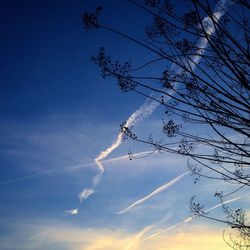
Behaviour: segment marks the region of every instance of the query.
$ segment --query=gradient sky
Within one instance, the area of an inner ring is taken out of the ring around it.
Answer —
[[[150,18],[126,1],[97,0],[51,1],[45,0],[27,1],[1,0],[0,5],[1,36],[0,45],[1,62],[0,121],[0,250],[37,249],[41,250],[148,249],[194,250],[199,249],[228,249],[222,238],[222,231],[225,226],[199,219],[185,221],[189,216],[189,201],[191,196],[195,194],[205,203],[208,209],[218,204],[218,200],[213,199],[216,183],[203,180],[195,184],[186,167],[186,159],[172,155],[156,153],[146,158],[142,152],[149,151],[149,147],[134,142],[126,141],[113,151],[103,163],[105,170],[99,184],[90,195],[86,195],[87,189],[92,192],[92,181],[99,171],[94,159],[114,142],[119,132],[119,125],[144,103],[146,99],[131,93],[123,94],[112,79],[103,80],[97,67],[89,59],[98,52],[99,47],[103,46],[118,59],[136,58],[135,63],[139,64],[141,59],[145,60],[148,56],[145,52],[114,35],[100,31],[96,32],[83,30],[81,16],[83,12],[93,9],[100,4],[104,7],[103,20],[124,31],[143,38],[143,30],[139,28]],[[157,109],[152,115],[137,123],[134,129],[140,134],[160,133],[162,111]],[[250,201],[247,195],[230,203],[233,208]],[[127,155],[130,150],[139,154],[137,159],[129,161]],[[211,215],[220,216],[222,211],[218,208],[211,211]],[[80,203],[78,195],[85,190],[85,199]],[[230,198],[236,198],[244,193],[240,193]]]

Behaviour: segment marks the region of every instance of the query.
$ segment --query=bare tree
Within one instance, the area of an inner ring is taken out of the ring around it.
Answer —
[[[167,152],[188,157],[188,166],[196,181],[203,177],[232,184],[230,193],[216,192],[215,196],[219,198],[225,214],[225,219],[212,218],[205,212],[203,207],[192,198],[190,207],[193,214],[228,224],[232,230],[223,232],[225,240],[233,249],[250,249],[250,228],[243,209],[232,210],[224,203],[225,197],[250,186],[250,84],[250,35],[249,14],[250,4],[249,0],[205,0],[181,1],[185,8],[178,9],[168,0],[148,0],[142,1],[128,0],[131,4],[149,14],[152,18],[152,23],[145,26],[146,39],[140,40],[123,33],[116,29],[100,23],[99,19],[102,8],[98,7],[95,12],[83,14],[84,29],[103,29],[115,33],[123,38],[131,41],[147,50],[152,59],[135,68],[129,60],[123,63],[113,60],[106,53],[104,48],[100,48],[98,55],[91,59],[99,66],[103,77],[112,77],[116,79],[119,86],[123,92],[133,91],[148,98],[157,103],[164,109],[162,130],[165,135],[164,141],[153,138],[141,138],[132,131],[125,123],[120,126],[125,137],[150,145],[156,150]],[[158,75],[147,74],[149,68]],[[163,71],[159,70],[163,64],[167,65]]]

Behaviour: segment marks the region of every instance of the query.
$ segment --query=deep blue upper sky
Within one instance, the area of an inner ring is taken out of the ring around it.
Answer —
[[[114,82],[110,81],[103,82],[100,78],[98,68],[90,62],[90,57],[96,54],[101,46],[110,47],[119,57],[119,50],[122,49],[122,54],[126,49],[126,45],[117,44],[113,35],[108,36],[97,32],[85,32],[82,27],[82,13],[89,10],[93,10],[99,4],[93,1],[51,1],[1,1],[1,42],[1,93],[0,118],[8,118],[25,119],[55,112],[68,112],[72,110],[82,112],[95,112],[104,118],[112,119],[109,111],[111,104],[113,114],[126,112],[123,105],[112,105],[121,99],[126,100],[126,96],[120,93]],[[124,1],[110,5],[110,1],[101,1],[106,8],[104,18],[115,18],[121,23],[115,23],[122,28],[129,24],[127,17],[130,5]],[[118,10],[124,8],[125,17],[116,18],[112,10],[112,6]],[[126,106],[130,106],[130,101]]]

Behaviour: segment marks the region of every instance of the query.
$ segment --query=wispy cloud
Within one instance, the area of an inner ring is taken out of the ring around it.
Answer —
[[[122,214],[128,211],[136,206],[143,204],[146,201],[154,196],[167,189],[183,178],[183,177],[189,173],[189,171],[188,171],[186,172],[185,172],[168,182],[156,189],[152,192],[144,197],[136,201],[126,208],[118,212],[118,214]]]

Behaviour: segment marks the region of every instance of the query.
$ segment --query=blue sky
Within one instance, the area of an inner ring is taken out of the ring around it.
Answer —
[[[143,37],[143,31],[138,27],[149,18],[143,15],[126,1],[92,1],[88,0],[60,1],[1,1],[1,43],[0,142],[0,248],[4,250],[27,249],[66,249],[165,249],[198,249],[201,245],[205,249],[209,238],[212,249],[227,249],[221,235],[222,226],[198,219],[187,223],[181,223],[189,217],[189,199],[194,194],[200,194],[208,209],[218,203],[210,197],[216,191],[214,183],[202,181],[195,185],[190,174],[181,175],[187,171],[186,159],[179,156],[156,153],[149,157],[129,161],[127,155],[130,149],[135,153],[149,151],[150,147],[126,140],[102,162],[105,170],[99,184],[93,188],[92,180],[100,172],[94,160],[100,153],[114,143],[119,131],[119,125],[145,102],[144,98],[131,93],[123,94],[112,79],[103,80],[96,65],[90,62],[90,57],[96,54],[101,46],[107,47],[110,54],[116,55],[117,59],[125,59],[138,53],[136,64],[148,57],[144,51],[121,40],[115,35],[102,32],[85,32],[82,27],[81,13],[100,5],[104,6],[104,19],[109,23],[113,23],[123,31],[136,33],[138,37]],[[161,110],[157,109],[152,115],[137,123],[134,129],[142,134],[153,133],[160,136],[161,122]],[[94,193],[80,203],[78,196],[81,191],[94,188]],[[144,197],[144,201],[121,214],[117,214]],[[170,182],[169,186],[154,195],[153,191]],[[247,196],[231,204],[239,207]],[[158,237],[146,240],[158,232]],[[77,214],[72,215],[70,211],[77,209]],[[219,209],[215,209],[213,213],[220,215]],[[172,230],[166,230],[176,225]]]

